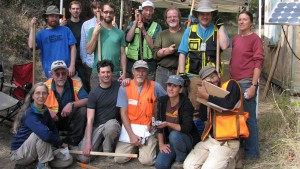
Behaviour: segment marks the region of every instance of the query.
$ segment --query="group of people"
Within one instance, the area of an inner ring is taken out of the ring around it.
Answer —
[[[135,10],[135,17],[123,33],[114,22],[116,8],[114,4],[109,2],[103,4],[99,1],[91,1],[91,7],[94,17],[84,22],[80,20],[81,6],[80,1],[71,1],[69,9],[72,18],[59,22],[61,15],[56,6],[49,6],[43,17],[46,22],[46,27],[39,31],[34,39],[33,30],[38,21],[35,17],[31,20],[28,44],[32,49],[35,39],[37,48],[41,50],[42,66],[48,81],[34,85],[28,94],[20,111],[14,122],[14,136],[11,147],[11,159],[21,168],[38,160],[38,168],[68,167],[73,161],[72,155],[66,160],[61,160],[55,156],[54,150],[68,148],[82,151],[82,154],[75,157],[79,162],[88,163],[91,159],[91,151],[113,152],[126,154],[139,153],[138,159],[142,165],[155,165],[157,169],[172,168],[231,168],[235,166],[234,159],[240,147],[244,148],[244,159],[259,159],[258,132],[256,116],[256,98],[259,78],[264,57],[261,39],[251,31],[253,20],[252,14],[246,11],[239,13],[238,25],[240,33],[233,38],[230,65],[230,80],[222,85],[220,81],[220,71],[214,67],[221,67],[217,61],[218,51],[226,50],[231,44],[222,19],[214,20],[217,15],[209,0],[200,0],[199,5],[193,12],[193,17],[198,19],[198,23],[186,28],[180,25],[181,14],[179,8],[171,7],[165,10],[164,17],[168,28],[162,31],[160,25],[151,19],[155,8],[153,2],[143,1],[141,10]],[[242,108],[250,114],[247,123],[251,135],[245,139],[217,140],[214,136],[214,126],[211,122],[215,111],[197,102],[197,97],[234,112]],[[226,90],[230,93],[223,98],[208,94],[203,84],[203,80]],[[150,135],[144,138],[133,131],[136,124],[148,127]],[[200,131],[196,124],[195,119],[206,121],[204,131]],[[132,158],[116,156],[113,160],[117,163],[125,163]],[[124,128],[129,138],[127,142],[119,139]],[[62,139],[58,131],[67,131],[66,137]],[[98,12],[102,16],[97,20]]]

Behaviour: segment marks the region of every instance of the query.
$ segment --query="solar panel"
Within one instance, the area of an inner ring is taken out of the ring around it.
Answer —
[[[276,25],[300,25],[300,2],[278,2],[275,7],[272,11],[270,16],[269,17],[265,22],[265,24]]]

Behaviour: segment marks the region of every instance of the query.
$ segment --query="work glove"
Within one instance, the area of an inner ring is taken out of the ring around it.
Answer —
[[[215,25],[216,25],[219,30],[221,26],[224,25],[224,20],[218,16],[216,16],[215,19]]]
[[[179,75],[183,78],[184,82],[184,87],[188,87],[190,83],[190,81],[189,77],[185,74],[184,74]]]

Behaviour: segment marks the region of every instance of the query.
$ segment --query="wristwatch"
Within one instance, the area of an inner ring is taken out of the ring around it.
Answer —
[[[257,89],[258,85],[259,84],[254,84],[252,83],[251,85],[256,87]]]
[[[74,108],[74,101],[70,102],[70,103],[72,107],[72,112]]]

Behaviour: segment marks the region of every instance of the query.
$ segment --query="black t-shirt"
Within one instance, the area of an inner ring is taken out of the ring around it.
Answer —
[[[90,92],[88,100],[87,108],[94,109],[95,109],[95,114],[93,126],[96,127],[107,122],[108,120],[115,119],[119,120],[119,109],[116,105],[118,94],[118,92],[120,85],[117,81],[113,81],[111,86],[108,88],[102,88],[99,86]]]
[[[72,32],[74,36],[75,37],[77,42],[76,44],[77,52],[77,57],[75,58],[79,59],[80,57],[80,47],[79,49],[80,45],[81,33],[81,28],[84,21],[82,20],[81,20],[78,22],[73,22],[69,19],[67,19],[67,24],[65,26],[69,28]]]

